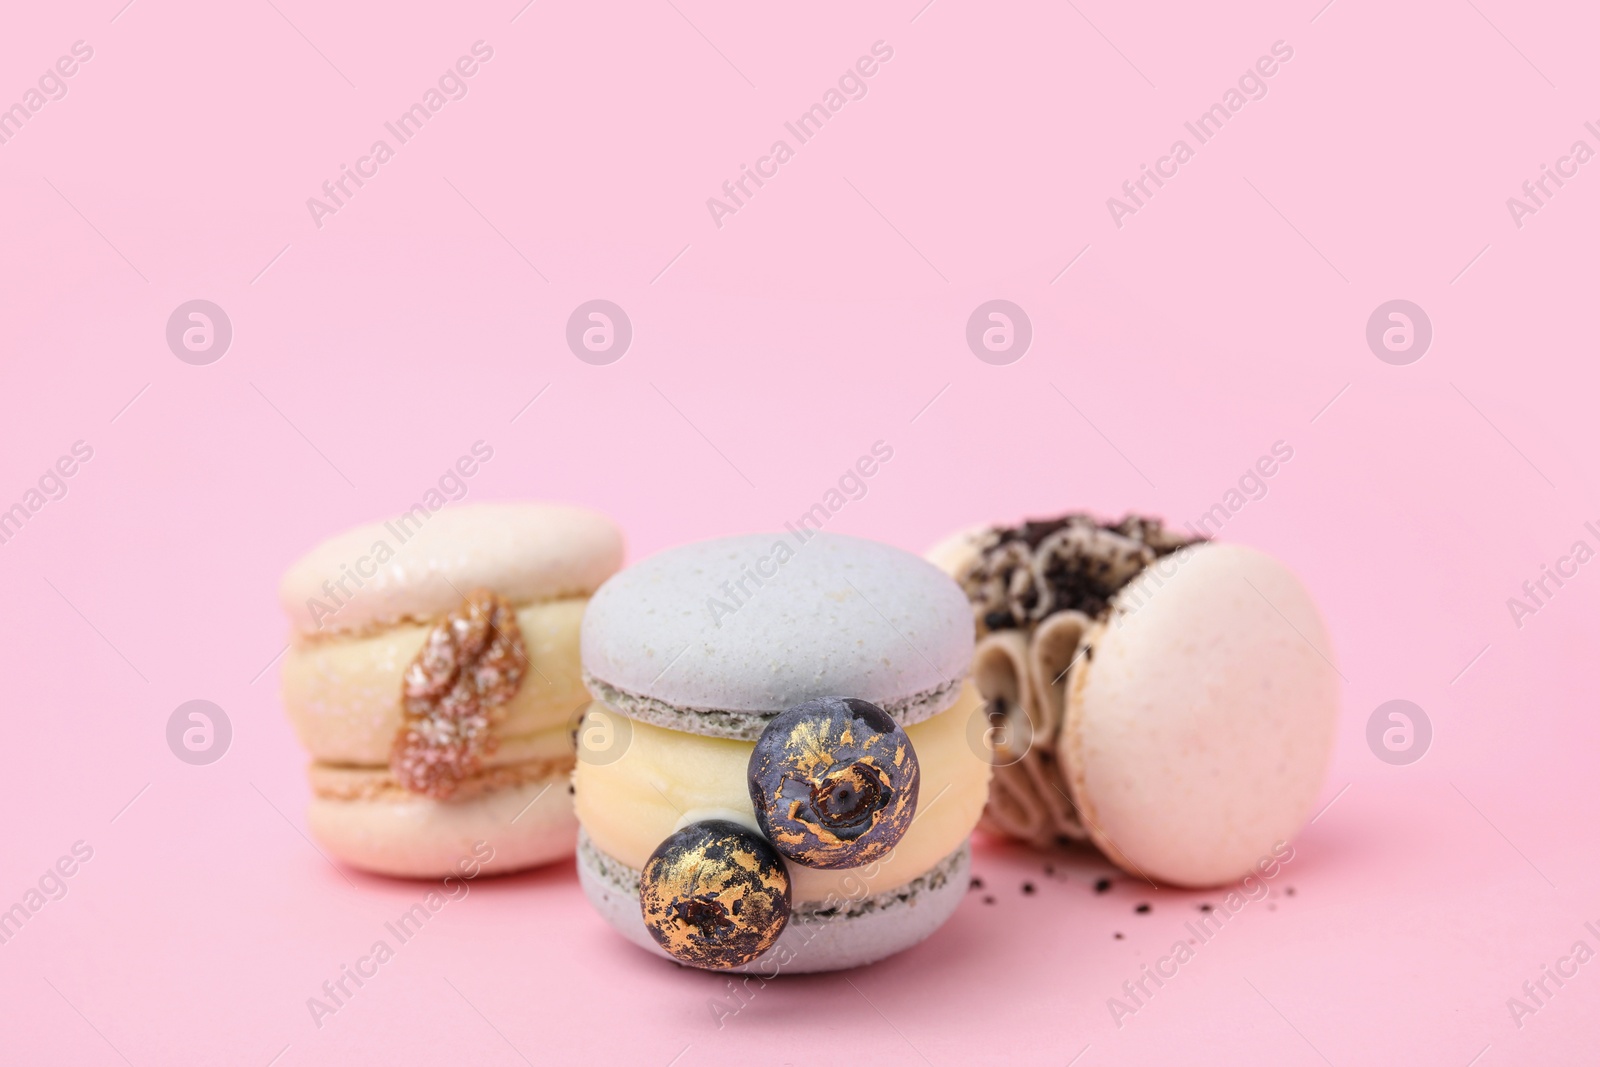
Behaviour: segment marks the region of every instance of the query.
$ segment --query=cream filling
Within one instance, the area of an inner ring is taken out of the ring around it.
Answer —
[[[282,699],[301,743],[317,761],[336,764],[387,765],[392,747],[403,722],[401,691],[403,674],[422,647],[431,625],[406,623],[369,635],[298,639],[285,658],[282,673]],[[570,718],[590,699],[582,681],[579,654],[579,627],[587,598],[571,598],[517,607],[517,616],[530,666],[516,693],[502,708],[503,717],[496,732],[505,747],[512,739],[557,730],[565,737]]]
[[[739,821],[754,826],[754,811],[747,784],[748,763],[755,743],[707,737],[631,721],[631,735],[623,755],[608,764],[579,758],[574,774],[578,820],[601,852],[635,870],[642,870],[655,848],[695,812],[738,813]],[[788,863],[794,903],[855,899],[900,888],[933,868],[958,848],[976,826],[988,793],[990,765],[982,740],[981,699],[968,682],[955,705],[930,719],[906,728],[918,757],[921,774],[917,814],[890,858],[866,868],[820,871]]]
[[[574,760],[574,752],[566,731],[562,728],[531,737],[510,739],[516,743],[502,748],[485,761],[477,773],[461,781],[449,799],[441,801],[420,796],[406,788],[387,767],[338,765],[314,762],[308,772],[313,792],[318,798],[334,800],[398,800],[435,804],[451,804],[475,799],[487,793],[537,782],[566,790]]]

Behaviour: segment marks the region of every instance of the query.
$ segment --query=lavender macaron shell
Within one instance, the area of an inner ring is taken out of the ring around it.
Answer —
[[[582,624],[581,647],[585,678],[596,696],[631,717],[665,727],[711,736],[755,740],[769,718],[805,700],[843,694],[877,704],[903,726],[922,721],[954,704],[970,667],[975,627],[966,595],[949,577],[919,556],[875,541],[818,532],[801,542],[793,532],[739,536],[695,543],[664,551],[613,576],[592,596]]]

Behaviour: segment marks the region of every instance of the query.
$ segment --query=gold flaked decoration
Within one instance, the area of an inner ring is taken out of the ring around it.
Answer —
[[[483,758],[495,749],[493,729],[501,717],[503,705],[516,694],[529,664],[513,605],[489,589],[476,589],[466,596],[462,604],[434,626],[405,673],[402,685],[404,723],[391,750],[390,769],[399,784],[414,793],[442,800],[453,796],[462,782],[478,774]]]
[[[670,836],[654,851],[640,875],[640,907],[646,928],[664,951],[684,964],[706,969],[726,969],[752,962],[776,942],[791,914],[790,880],[782,860],[765,838],[734,822],[710,820],[690,824]]]

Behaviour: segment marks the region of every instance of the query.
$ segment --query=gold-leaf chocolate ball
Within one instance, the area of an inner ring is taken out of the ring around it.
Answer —
[[[758,834],[732,821],[706,820],[676,831],[658,846],[644,867],[640,887],[640,905],[646,928],[665,951],[680,962],[705,969],[731,969],[754,960],[774,944],[787,923],[791,912],[790,879],[780,855]]]
[[[775,717],[757,742],[749,764],[748,783],[758,823],[775,848],[787,859],[810,868],[839,869],[859,867],[884,859],[904,835],[915,815],[920,777],[918,759],[908,735],[888,714],[867,700],[831,696],[802,703]]]

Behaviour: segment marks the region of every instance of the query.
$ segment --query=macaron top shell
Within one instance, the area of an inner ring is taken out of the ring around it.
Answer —
[[[580,638],[585,675],[596,695],[628,715],[660,726],[713,736],[755,740],[768,719],[805,700],[845,695],[874,703],[903,725],[921,721],[954,704],[970,664],[975,634],[970,606],[960,588],[938,569],[913,554],[875,541],[818,532],[801,543],[791,534],[749,535],[696,543],[665,551],[619,573],[596,592],[587,609]]]
[[[1248,873],[1301,828],[1317,798],[1334,741],[1340,684],[1327,631],[1307,591],[1287,567],[1261,552],[1241,546],[1209,543],[1193,546],[1159,561],[1117,596],[1111,611],[1087,636],[1093,652],[1074,670],[1061,744],[1073,792],[1094,842],[1127,869],[1170,883],[1197,887],[1224,884]]]
[[[515,605],[589,594],[622,565],[622,536],[610,519],[578,506],[536,503],[480,503],[446,508],[430,513],[421,507],[388,522],[373,523],[339,534],[314,548],[289,568],[280,583],[280,600],[295,629],[305,634],[362,633],[407,620],[420,621],[438,618],[460,604],[465,593],[480,587],[492,589]]]

